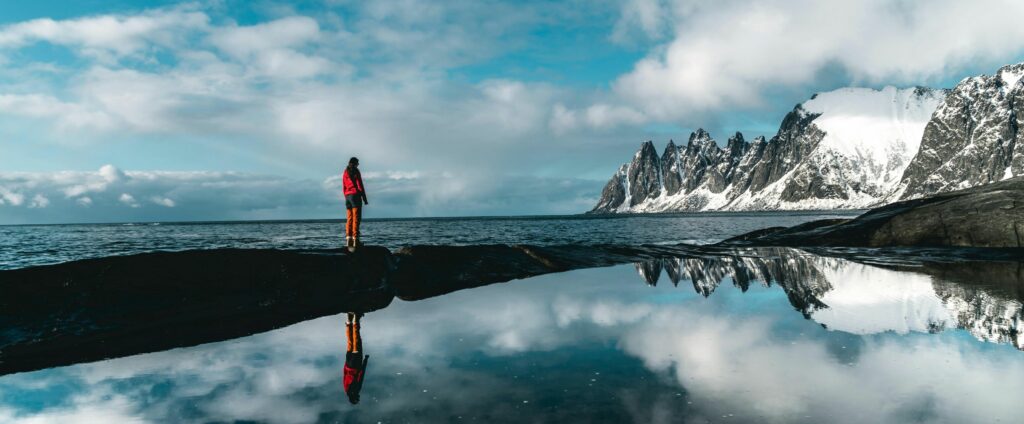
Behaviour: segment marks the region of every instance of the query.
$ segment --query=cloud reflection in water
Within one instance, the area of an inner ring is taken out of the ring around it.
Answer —
[[[582,270],[467,290],[417,302],[399,302],[363,318],[364,348],[372,357],[360,404],[350,406],[343,391],[344,316],[327,317],[242,339],[94,363],[0,377],[0,422],[196,422],[249,420],[280,423],[351,421],[355,422],[432,421],[461,417],[467,421],[531,421],[700,422],[727,419],[751,422],[1012,422],[1024,411],[1015,394],[1024,393],[1024,355],[1008,346],[1020,316],[1020,301],[999,292],[942,280],[923,272],[911,273],[800,253],[777,252],[761,257],[693,258],[659,266],[672,282],[692,282],[693,290],[665,285],[647,289],[637,286],[634,268],[653,274],[653,264]],[[979,342],[956,327],[1000,344]],[[740,289],[724,290],[721,284],[731,284]]]

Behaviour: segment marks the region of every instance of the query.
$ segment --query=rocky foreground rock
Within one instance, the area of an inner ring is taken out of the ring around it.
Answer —
[[[958,247],[996,248],[1024,248],[1024,177],[1017,177],[987,185],[945,193],[924,198],[899,202],[871,210],[852,220],[827,220],[815,221],[788,228],[772,228],[755,231],[721,242],[723,246],[751,245],[756,246],[798,246],[802,247],[823,246],[858,247]]]
[[[488,246],[412,246],[393,253],[384,248],[367,246],[351,254],[346,250],[289,251],[269,249],[222,249],[151,253],[91,259],[0,272],[0,374],[33,370],[223,340],[262,332],[322,316],[348,312],[367,312],[387,307],[395,297],[416,301],[457,290],[572,269],[624,263],[683,253],[688,247],[552,246],[548,247],[492,245]]]

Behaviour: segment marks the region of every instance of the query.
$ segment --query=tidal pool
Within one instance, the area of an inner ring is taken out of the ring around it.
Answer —
[[[470,289],[414,302],[398,301],[362,317],[361,335],[369,363],[359,404],[351,404],[341,385],[345,353],[345,315],[330,316],[239,339],[122,358],[0,377],[0,422],[418,422],[804,422],[808,423],[927,422],[1019,422],[1024,412],[1024,347],[1019,262],[963,262],[877,266],[790,249],[749,249],[732,254],[663,259],[629,265],[572,271]]]

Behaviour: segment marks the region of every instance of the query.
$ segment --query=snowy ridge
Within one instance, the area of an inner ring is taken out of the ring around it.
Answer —
[[[605,187],[600,201],[592,211],[605,213],[727,210],[792,210],[869,208],[886,202],[897,196],[905,170],[916,154],[926,126],[945,97],[945,90],[886,87],[880,90],[861,88],[844,88],[816,95],[793,109],[784,119],[777,134],[769,140],[759,137],[748,143],[740,132],[729,138],[724,149],[703,129],[693,132],[685,146],[677,146],[671,140],[659,158],[651,142],[644,143],[631,162],[622,166]]]

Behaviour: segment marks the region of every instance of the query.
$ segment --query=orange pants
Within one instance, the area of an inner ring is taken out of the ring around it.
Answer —
[[[346,323],[347,343],[347,352],[362,352],[362,342],[359,330],[359,323],[358,322],[354,323]]]
[[[346,228],[346,237],[359,237],[359,227],[361,219],[361,207],[347,209]]]

